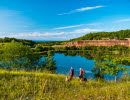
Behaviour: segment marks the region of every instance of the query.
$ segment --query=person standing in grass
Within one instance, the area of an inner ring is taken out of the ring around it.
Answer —
[[[79,79],[82,80],[85,72],[82,68],[80,68]]]
[[[70,72],[70,79],[71,81],[74,75],[74,71],[73,67],[71,67]]]

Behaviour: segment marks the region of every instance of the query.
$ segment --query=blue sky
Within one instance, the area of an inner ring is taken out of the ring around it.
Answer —
[[[21,39],[42,40],[68,40],[74,38],[79,37],[91,32],[110,31],[115,31],[125,29],[130,29],[130,0],[0,0],[0,38],[9,37],[19,38]]]

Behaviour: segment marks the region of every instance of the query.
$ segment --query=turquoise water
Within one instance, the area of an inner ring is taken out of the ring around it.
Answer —
[[[56,73],[59,74],[69,75],[69,74],[70,67],[73,67],[75,71],[75,77],[78,77],[79,73],[79,68],[82,68],[86,72],[84,77],[89,78],[95,79],[94,78],[94,73],[92,71],[94,64],[94,60],[90,60],[84,57],[78,56],[80,55],[72,56],[65,56],[64,54],[56,53],[55,52],[54,59],[56,60],[56,64],[57,68]],[[109,75],[105,75],[105,79],[108,80],[114,79],[114,76]],[[124,73],[122,72],[120,72],[118,76],[118,78]],[[130,66],[124,66],[129,68],[130,68]]]

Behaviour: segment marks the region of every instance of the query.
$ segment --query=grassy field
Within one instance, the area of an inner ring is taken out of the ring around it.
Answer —
[[[73,81],[65,82],[65,76],[63,75],[50,74],[48,73],[42,72],[44,73],[39,72],[35,72],[17,71],[9,71],[1,69],[0,72],[0,100],[128,100],[130,99],[129,96],[130,95],[129,90],[130,85],[129,81],[126,82],[124,81],[116,83],[112,82],[113,81],[110,82],[89,80],[86,82],[80,82],[77,77],[72,80]]]

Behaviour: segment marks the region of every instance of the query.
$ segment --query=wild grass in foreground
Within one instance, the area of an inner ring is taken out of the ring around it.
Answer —
[[[82,82],[82,83],[76,78],[75,77],[72,81],[66,82],[65,81],[65,76],[63,75],[50,74],[43,72],[44,73],[38,72],[32,72],[18,71],[14,71],[0,70],[0,100],[129,100],[129,93],[128,88],[129,90],[130,85],[129,81],[125,82],[121,82],[117,83],[113,82],[106,82],[89,80],[86,82]]]

